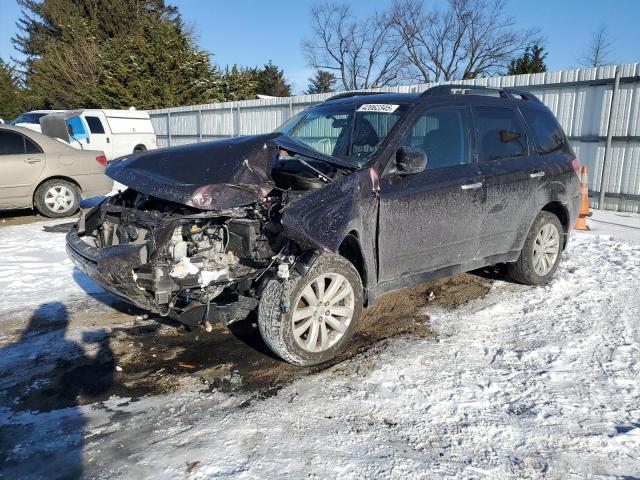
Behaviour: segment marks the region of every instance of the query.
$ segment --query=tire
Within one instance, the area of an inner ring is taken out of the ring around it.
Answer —
[[[261,335],[266,344],[274,353],[287,362],[301,366],[315,365],[328,361],[340,353],[352,337],[363,308],[363,290],[361,278],[354,266],[341,256],[333,254],[322,254],[313,264],[307,273],[301,276],[295,269],[287,281],[274,278],[268,280],[263,290],[259,306],[258,324]],[[307,301],[310,297],[309,288],[316,299],[336,301],[333,305],[327,305],[328,301],[319,306]],[[324,285],[324,295],[318,292],[319,285]],[[350,320],[340,313],[346,313],[351,309]],[[294,315],[300,319],[295,320],[297,334],[294,330]],[[313,331],[317,335],[314,343]],[[331,296],[324,299],[321,295]],[[288,309],[283,307],[289,303]]]
[[[540,285],[549,282],[555,273],[559,264],[563,249],[564,238],[564,231],[561,223],[557,216],[547,211],[542,211],[537,216],[528,234],[518,260],[508,264],[508,271],[511,278],[519,283],[530,285]],[[543,229],[549,233],[546,241]],[[548,254],[539,254],[543,250],[547,250]],[[551,254],[555,248],[555,255]],[[555,233],[555,241],[552,239]]]
[[[141,145],[136,145],[133,150],[133,153],[139,153],[147,151],[147,149],[145,145],[139,144]]]
[[[43,182],[37,189],[34,195],[34,202],[36,210],[43,216],[51,218],[60,218],[72,215],[78,211],[80,200],[80,193],[78,187],[74,184],[68,181],[60,179],[53,179]],[[56,192],[61,196],[55,199]]]

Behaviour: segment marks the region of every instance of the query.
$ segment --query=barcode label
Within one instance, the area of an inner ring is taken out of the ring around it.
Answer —
[[[371,112],[390,113],[394,112],[400,105],[388,104],[364,104],[359,107],[357,111],[366,112]]]

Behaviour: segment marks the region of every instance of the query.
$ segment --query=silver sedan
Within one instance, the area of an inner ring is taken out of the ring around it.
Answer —
[[[0,209],[34,208],[43,215],[49,217],[63,217],[71,215],[79,209],[81,197],[87,198],[108,193],[113,189],[113,181],[104,174],[107,160],[102,151],[78,150],[62,141],[25,128],[6,125],[0,125]]]

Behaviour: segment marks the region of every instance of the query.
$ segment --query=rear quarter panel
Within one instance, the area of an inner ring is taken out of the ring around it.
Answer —
[[[48,179],[58,177],[71,179],[79,185],[82,191],[82,196],[86,197],[105,194],[111,191],[113,187],[113,181],[104,174],[105,168],[106,167],[97,162],[96,158],[104,153],[100,151],[78,150],[68,147],[54,152],[46,153],[46,166],[38,183],[39,184]],[[34,193],[37,186],[37,184],[34,188]]]

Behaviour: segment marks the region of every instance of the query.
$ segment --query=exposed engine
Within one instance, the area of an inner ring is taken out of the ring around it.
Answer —
[[[135,285],[146,302],[139,302],[145,306],[151,306],[162,314],[178,316],[182,322],[186,314],[195,316],[193,323],[200,323],[203,309],[217,308],[213,301],[225,291],[224,303],[228,304],[255,293],[255,281],[269,268],[289,262],[290,242],[283,233],[280,223],[280,211],[286,201],[282,196],[265,197],[257,204],[225,211],[207,212],[149,197],[129,189],[107,200],[86,219],[82,239],[95,248],[139,246],[139,261],[132,265],[131,272]]]

